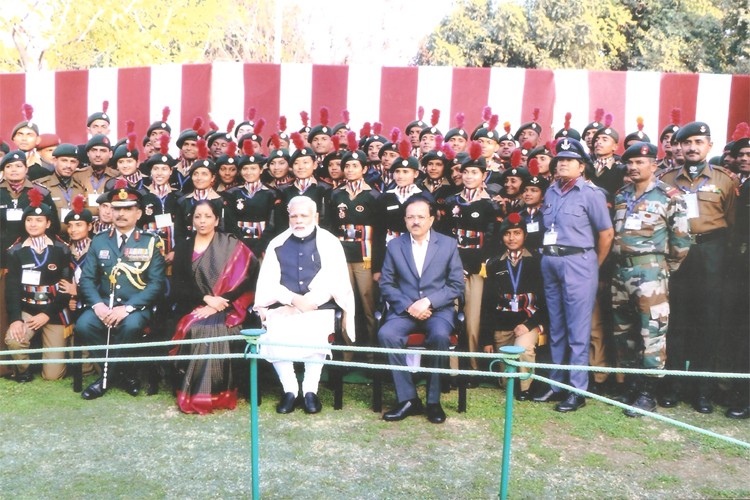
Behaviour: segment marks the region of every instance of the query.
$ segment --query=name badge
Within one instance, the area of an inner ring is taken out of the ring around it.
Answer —
[[[60,220],[63,221],[64,221],[65,217],[71,212],[71,210],[67,208],[61,208],[60,211]]]
[[[388,205],[387,210],[395,210],[399,208],[399,205],[395,205],[393,206],[389,206]]]
[[[543,240],[543,245],[546,246],[551,245],[555,245],[557,241],[557,233],[553,229],[549,229],[544,235]]]
[[[640,218],[636,215],[632,215],[625,220],[625,229],[630,230],[640,230],[642,227],[642,222]]]
[[[170,214],[160,214],[155,216],[155,222],[158,229],[160,229],[173,226],[172,218]]]
[[[100,195],[101,194],[95,193],[92,193],[88,194],[88,206],[91,207],[97,207],[98,205],[97,200]]]
[[[683,196],[687,207],[687,216],[690,220],[690,218],[698,218],[700,215],[698,200],[696,193],[687,193]]]
[[[527,231],[528,233],[532,233],[539,232],[539,223],[537,222],[531,222],[527,224]]]
[[[518,300],[516,296],[514,296],[512,300],[509,301],[510,308],[512,312],[518,312],[519,310],[519,305]]]
[[[28,269],[24,269],[22,272],[22,285],[29,285],[36,286],[40,285],[41,273],[40,271]]]
[[[103,260],[107,260],[111,257],[110,256],[109,250],[100,250],[98,256],[99,259]]]
[[[22,209],[14,208],[10,209],[10,208],[6,210],[6,220],[9,221],[18,221],[22,220],[23,211]]]

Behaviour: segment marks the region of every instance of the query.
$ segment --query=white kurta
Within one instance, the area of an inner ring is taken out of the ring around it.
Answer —
[[[259,311],[268,332],[262,336],[260,354],[270,361],[293,358],[302,359],[315,354],[330,354],[330,349],[326,348],[316,349],[267,345],[263,342],[280,342],[302,346],[324,346],[328,344],[328,338],[334,328],[334,310],[318,310],[303,313],[290,304],[295,294],[281,284],[281,270],[275,249],[283,244],[292,234],[292,230],[288,229],[269,243],[260,271],[256,290],[255,309]],[[321,261],[321,269],[311,282],[306,297],[317,305],[322,305],[332,298],[344,312],[344,324],[346,333],[353,343],[355,339],[354,319],[355,307],[355,300],[349,277],[345,255],[339,240],[329,232],[317,227],[316,232],[316,245]],[[268,307],[281,302],[284,306],[269,310]]]

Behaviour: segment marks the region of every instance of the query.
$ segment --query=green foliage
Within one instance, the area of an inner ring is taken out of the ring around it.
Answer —
[[[462,0],[423,44],[414,60],[416,64],[472,66],[513,66],[535,68],[576,68],[598,70],[634,70],[743,73],[750,69],[750,13],[745,0],[600,0],[593,2],[586,0],[528,0],[521,2],[497,2],[478,0]]]

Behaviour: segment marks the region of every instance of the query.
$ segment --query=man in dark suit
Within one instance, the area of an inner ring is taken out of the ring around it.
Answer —
[[[435,214],[435,207],[426,198],[416,195],[408,200],[405,206],[405,220],[409,234],[404,234],[388,242],[380,283],[381,294],[390,306],[386,319],[378,334],[381,345],[387,348],[404,348],[409,334],[418,329],[423,330],[426,335],[426,347],[431,350],[449,350],[449,337],[455,326],[454,302],[464,291],[463,269],[455,240],[431,230]],[[393,375],[399,406],[383,415],[385,421],[397,421],[423,412],[424,408],[415,388],[411,372],[394,370]],[[428,378],[426,414],[431,423],[443,423],[446,417],[440,403],[440,375],[432,373]],[[402,354],[389,354],[389,364],[406,367],[406,356]],[[433,357],[432,368],[441,368],[447,365],[445,356]]]

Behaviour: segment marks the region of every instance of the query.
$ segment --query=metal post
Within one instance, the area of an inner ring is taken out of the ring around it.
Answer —
[[[259,421],[258,408],[257,357],[250,357],[250,412],[251,454],[252,500],[260,499],[259,478],[259,440],[258,421]],[[265,333],[266,329],[249,329],[240,331],[246,338],[248,345],[251,354],[258,354],[258,341],[261,335]]]
[[[511,446],[513,405],[514,397],[514,387],[515,377],[508,377],[506,387],[506,396],[505,415],[502,460],[501,483],[499,497],[502,500],[507,500],[509,475]],[[521,353],[525,351],[524,347],[514,346],[500,347],[500,352],[510,359],[518,360]],[[516,373],[517,367],[507,363],[505,369],[506,373]]]

